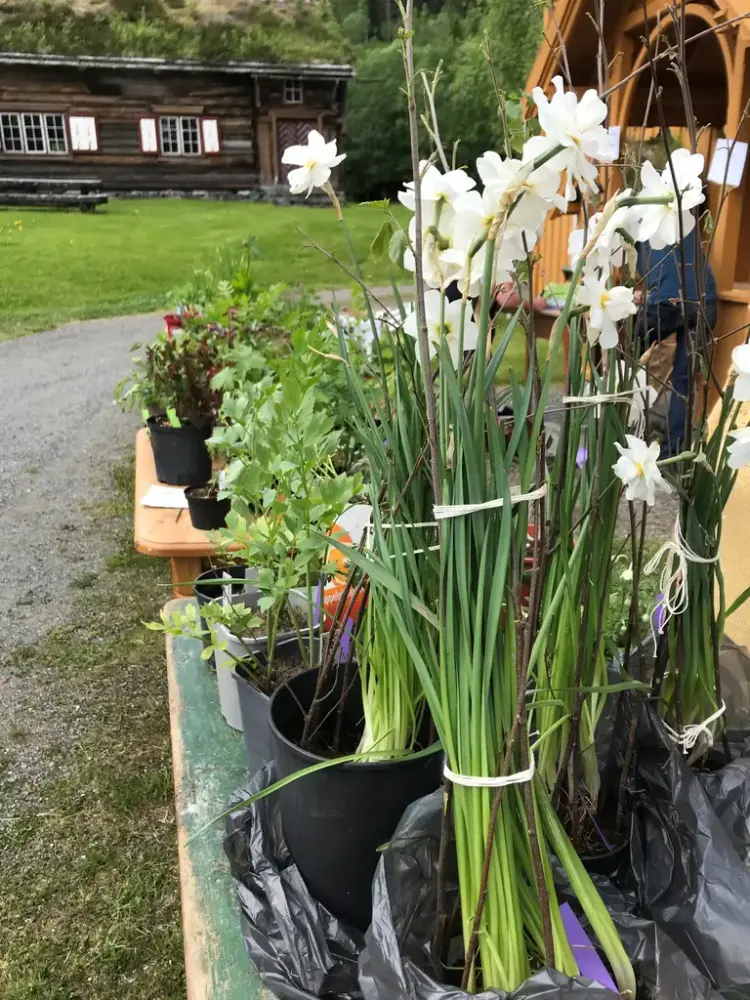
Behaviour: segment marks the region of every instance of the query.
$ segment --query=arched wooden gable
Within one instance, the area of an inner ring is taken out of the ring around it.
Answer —
[[[594,25],[599,7],[597,0],[558,0],[545,15],[544,36],[526,88],[537,86],[549,90],[553,76],[560,74],[579,92],[591,87],[606,93],[610,111],[609,124],[620,126],[622,130],[658,126],[654,99],[649,100],[652,81],[646,42],[656,51],[663,51],[672,34],[671,17],[664,0],[649,0],[645,24],[642,0],[605,0],[601,36]],[[750,19],[732,21],[750,13],[750,0],[710,0],[685,4],[686,64],[695,117],[699,128],[699,147],[708,161],[717,135],[750,142],[750,117],[744,110],[750,107]],[[721,207],[719,187],[709,185],[709,209],[718,222],[711,249],[711,260],[719,288],[720,306],[716,336],[738,331],[719,342],[716,359],[719,377],[728,376],[732,347],[745,340],[744,324],[750,322],[750,166],[748,162],[741,188],[727,192]],[[659,63],[658,78],[667,125],[678,128],[687,125],[683,101],[676,76],[665,59]],[[619,171],[610,167],[606,183],[611,191],[619,182]],[[547,261],[547,270],[558,271],[561,261]],[[557,224],[561,230],[570,230],[570,221],[562,218]],[[562,242],[551,234],[546,241],[555,247]]]

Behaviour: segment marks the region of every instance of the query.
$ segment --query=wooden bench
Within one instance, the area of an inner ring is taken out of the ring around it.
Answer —
[[[15,207],[76,207],[83,211],[93,211],[97,205],[108,203],[108,196],[98,191],[101,181],[95,178],[68,178],[0,177],[0,204]]]
[[[242,736],[226,725],[220,712],[215,678],[201,658],[201,643],[192,639],[167,637],[167,650],[170,720],[180,874],[185,963],[188,1000],[274,1000],[271,994],[265,989],[244,950],[236,892],[222,844],[224,827],[222,822],[210,823],[228,808],[232,793],[242,785],[246,774]],[[176,611],[189,603],[184,600],[168,602],[165,611]]]
[[[142,428],[137,432],[135,450],[135,480],[134,543],[137,551],[149,555],[170,559],[174,597],[193,595],[192,583],[203,570],[205,560],[216,555],[216,548],[207,533],[192,526],[188,511],[162,508],[144,507],[141,502],[151,485],[158,482],[156,475],[150,438],[146,429]]]

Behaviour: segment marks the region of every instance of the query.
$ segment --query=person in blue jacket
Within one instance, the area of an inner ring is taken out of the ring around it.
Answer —
[[[672,379],[672,392],[668,417],[668,437],[662,450],[664,455],[678,453],[684,440],[689,379],[688,344],[685,321],[689,330],[696,331],[699,314],[698,283],[696,279],[696,247],[697,233],[695,229],[685,238],[683,248],[678,245],[657,251],[652,249],[648,243],[637,243],[639,273],[644,280],[644,294],[639,322],[647,346],[676,333],[676,347]],[[703,313],[711,331],[715,325],[717,317],[717,292],[715,278],[702,253],[699,261],[704,273],[705,297],[703,304]],[[684,291],[685,305],[684,316],[682,304],[683,260],[685,285]]]

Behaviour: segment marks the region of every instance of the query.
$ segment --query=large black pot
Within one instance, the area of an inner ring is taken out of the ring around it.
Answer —
[[[203,496],[199,495],[202,487],[191,486],[185,489],[185,494],[192,526],[197,529],[207,531],[220,529],[226,526],[226,517],[231,507],[231,498],[219,499],[217,495]]]
[[[231,593],[233,597],[238,596],[245,592],[246,584],[254,579],[254,575],[248,581],[247,576],[247,567],[243,565],[234,565],[207,570],[198,576],[193,589],[199,608],[200,622],[202,631],[207,631],[207,624],[202,612],[203,605],[223,598],[224,592],[223,587],[228,584],[218,585],[212,581],[223,580],[228,573],[236,582],[231,583]],[[206,661],[211,670],[216,670],[215,661],[213,655]],[[205,649],[210,643],[208,637],[204,637],[202,641]]]
[[[405,809],[416,800],[434,791],[441,782],[443,755],[441,751],[425,757],[335,765],[292,782],[279,791],[283,830],[292,856],[313,897],[325,905],[334,915],[363,931],[371,923],[372,905],[371,885],[379,857],[378,848],[390,839]],[[283,685],[272,696],[270,707],[271,749],[280,779],[325,759],[299,748],[305,711],[312,702],[318,670],[306,670]],[[360,686],[355,685],[347,701],[343,730],[353,733],[362,731],[362,707]],[[321,717],[331,714],[327,725],[333,728],[342,678],[330,685],[323,701]]]
[[[169,485],[182,486],[203,485],[210,479],[212,472],[212,462],[205,442],[210,433],[210,428],[199,428],[187,423],[177,428],[163,422],[163,418],[149,417],[147,422],[150,433],[157,479],[161,482]]]

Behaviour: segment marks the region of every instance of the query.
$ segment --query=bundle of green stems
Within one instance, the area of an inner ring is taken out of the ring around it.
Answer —
[[[453,787],[452,806],[466,962],[464,987],[514,989],[541,963],[575,976],[578,968],[564,929],[552,873],[551,853],[557,856],[623,991],[634,995],[634,975],[614,925],[552,805],[546,773],[533,773],[533,762],[551,738],[540,694],[533,721],[527,711],[530,690],[550,685],[540,669],[565,599],[572,601],[562,567],[554,592],[545,587],[544,616],[538,620],[541,580],[532,581],[529,615],[522,609],[521,584],[531,523],[539,534],[546,517],[543,417],[551,379],[582,268],[578,268],[541,377],[533,364],[525,382],[511,381],[510,398],[514,415],[511,433],[497,418],[495,378],[513,335],[518,332],[520,311],[494,343],[490,307],[495,246],[491,237],[484,246],[485,276],[481,301],[474,313],[480,336],[470,363],[454,366],[445,337],[441,337],[434,379],[429,358],[420,344],[425,386],[423,416],[415,420],[412,400],[401,395],[389,403],[388,433],[421,431],[410,443],[415,461],[430,443],[440,479],[432,485],[437,506],[448,505],[447,517],[435,511],[437,527],[423,528],[421,519],[432,521],[425,508],[388,513],[388,527],[378,511],[372,552],[351,554],[369,575],[388,609],[386,622],[397,629],[411,660],[444,750]],[[406,495],[414,466],[404,465],[386,488],[390,498]],[[365,445],[373,469],[382,457],[382,428]],[[492,780],[526,771],[529,780],[496,788]],[[430,441],[429,392],[435,393],[436,435]],[[376,427],[369,404],[360,393],[360,411]],[[567,558],[574,566],[586,550],[582,543]],[[465,299],[461,326],[474,307]],[[543,765],[554,775],[551,750]],[[562,728],[560,707],[551,733]],[[459,331],[458,359],[462,359],[463,329]],[[438,536],[439,554],[429,551]],[[516,499],[531,492],[537,499]],[[388,548],[377,542],[387,535]]]

